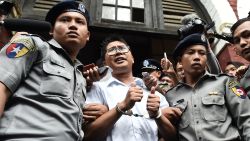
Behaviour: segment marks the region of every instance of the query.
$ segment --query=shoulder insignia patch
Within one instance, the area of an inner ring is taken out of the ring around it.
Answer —
[[[33,51],[34,49],[34,45],[31,40],[32,39],[26,38],[27,39],[23,38],[25,39],[19,39],[14,41],[7,47],[6,51],[6,55],[10,58],[17,58],[23,56],[29,52],[29,51]]]
[[[238,86],[235,86],[231,88],[232,92],[238,96],[239,97],[243,99],[245,99],[247,95],[243,88]]]
[[[247,95],[247,94],[244,89],[240,86],[239,82],[238,82],[234,80],[232,81],[230,81],[229,84],[229,89],[232,90],[233,93],[239,97],[243,99],[245,99]]]

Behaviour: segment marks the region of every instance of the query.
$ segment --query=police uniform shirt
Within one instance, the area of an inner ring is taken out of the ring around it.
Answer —
[[[170,90],[166,95],[166,97],[172,107],[179,107],[183,112],[181,116],[181,120],[177,126],[180,141],[227,141],[238,140],[241,134],[243,140],[250,141],[250,102],[247,96],[237,82],[232,78],[228,76],[223,74],[219,75],[213,75],[206,72],[200,80],[196,84],[193,88],[185,83],[181,82],[175,87]]]
[[[248,68],[242,79],[240,81],[241,86],[242,85],[248,96],[250,99],[250,66],[248,66]]]
[[[0,121],[0,140],[5,140],[42,141],[46,140],[57,141],[73,141],[82,140],[83,136],[83,133],[81,129],[82,121],[82,108],[85,100],[84,97],[86,83],[81,72],[77,68],[82,65],[79,61],[73,63],[67,54],[59,44],[54,39],[46,43],[37,37],[21,36],[5,46],[0,53],[0,81],[6,85],[12,93],[6,104],[3,115]]]

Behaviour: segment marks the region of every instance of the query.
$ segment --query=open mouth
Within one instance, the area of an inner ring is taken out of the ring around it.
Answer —
[[[125,60],[126,62],[126,58],[120,57],[116,57],[114,61],[115,62],[119,64],[124,62]]]

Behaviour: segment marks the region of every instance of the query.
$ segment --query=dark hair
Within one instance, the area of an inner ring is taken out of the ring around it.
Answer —
[[[105,60],[106,48],[107,47],[109,43],[116,41],[119,41],[125,44],[126,45],[128,45],[124,38],[120,35],[118,34],[112,34],[110,35],[104,39],[102,43],[101,44],[101,59],[104,60]]]
[[[232,35],[233,35],[237,27],[244,23],[244,22],[249,21],[250,21],[250,17],[246,17],[248,18],[244,18],[240,19],[235,23],[233,25],[230,30],[231,30]]]
[[[7,15],[11,12],[12,8],[14,5],[14,3],[6,1],[0,1],[1,2],[0,5],[0,10],[1,14],[6,15]]]
[[[237,68],[238,68],[243,65],[245,65],[243,63],[235,61],[231,61],[227,62],[227,63],[226,67],[227,66],[231,64],[235,66]]]

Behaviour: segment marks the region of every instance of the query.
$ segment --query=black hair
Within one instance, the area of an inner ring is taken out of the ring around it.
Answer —
[[[239,19],[236,23],[234,23],[230,30],[231,30],[232,35],[233,35],[237,27],[244,23],[244,22],[249,21],[250,21],[250,17],[246,17],[246,18]]]
[[[101,44],[101,60],[105,61],[103,60],[105,60],[106,48],[107,47],[109,43],[116,41],[119,41],[125,44],[126,45],[128,45],[124,38],[120,35],[118,34],[113,34],[109,35],[109,36],[105,38]]]
[[[226,67],[227,66],[231,64],[235,66],[237,68],[238,68],[243,65],[245,65],[243,63],[235,61],[231,61],[227,62],[227,63]]]

